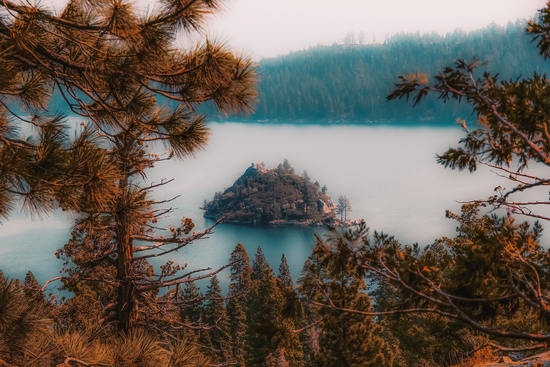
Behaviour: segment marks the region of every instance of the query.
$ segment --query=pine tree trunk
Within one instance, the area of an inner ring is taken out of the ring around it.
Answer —
[[[134,304],[135,290],[132,284],[128,279],[130,274],[130,270],[132,255],[132,247],[129,234],[126,228],[119,228],[120,230],[118,238],[117,279],[119,283],[117,291],[117,306],[116,310],[117,314],[118,326],[118,331],[128,331],[132,325],[132,316],[134,309]]]
[[[117,225],[117,274],[116,278],[118,282],[116,316],[118,323],[118,331],[127,331],[131,329],[132,325],[132,320],[135,307],[135,289],[130,279],[133,254],[130,224],[125,215],[125,210],[124,203],[121,203],[117,209],[116,219]],[[119,200],[124,201],[127,190],[127,180],[122,180],[119,187],[122,196]]]

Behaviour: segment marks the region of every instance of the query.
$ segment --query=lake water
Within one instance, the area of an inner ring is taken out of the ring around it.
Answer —
[[[460,129],[452,127],[367,126],[280,125],[229,123],[210,123],[212,135],[207,149],[184,161],[161,162],[149,174],[149,181],[158,182],[162,179],[174,178],[174,182],[159,189],[154,195],[157,200],[182,195],[171,204],[176,209],[169,222],[177,224],[183,215],[195,220],[197,230],[208,227],[212,222],[203,218],[199,208],[205,199],[211,200],[215,192],[230,187],[252,162],[264,162],[267,168],[273,168],[287,158],[300,175],[305,168],[312,180],[328,187],[328,193],[334,199],[346,194],[354,210],[347,217],[365,219],[371,229],[390,233],[402,242],[428,244],[438,237],[453,235],[456,223],[444,218],[445,209],[459,211],[460,205],[456,200],[465,201],[489,197],[496,185],[511,185],[487,169],[482,169],[474,174],[446,169],[436,163],[435,155],[456,144],[464,134]],[[288,259],[293,277],[297,279],[314,242],[314,234],[320,228],[302,227],[254,227],[221,224],[208,239],[199,241],[173,255],[173,260],[188,264],[189,268],[218,267],[226,263],[237,242],[243,243],[252,259],[257,247],[261,246],[276,273],[283,252]],[[62,247],[69,237],[71,220],[65,213],[55,213],[48,218],[38,219],[27,218],[23,213],[16,213],[0,226],[0,268],[7,276],[20,279],[30,269],[41,282],[57,276],[62,265],[54,256],[55,249]]]

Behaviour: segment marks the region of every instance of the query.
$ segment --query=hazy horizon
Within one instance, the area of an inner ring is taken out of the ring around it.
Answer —
[[[441,0],[389,0],[382,2],[371,0],[342,0],[337,3],[325,0],[233,0],[228,3],[225,10],[214,16],[205,33],[228,43],[235,50],[244,52],[255,59],[277,56],[319,45],[329,45],[342,42],[347,32],[354,31],[356,38],[360,32],[364,32],[367,43],[383,42],[385,38],[402,32],[409,33],[429,33],[434,31],[443,35],[456,29],[467,31],[479,29],[493,23],[502,26],[520,19],[531,19],[547,2],[543,0],[464,0],[459,3]]]
[[[444,35],[457,29],[468,31],[480,29],[494,23],[504,27],[510,20],[513,24],[517,19],[529,19],[536,15],[537,11],[546,5],[546,0],[463,0],[459,3],[449,0],[387,0],[383,2],[372,0],[340,0],[338,3],[326,0],[228,0],[221,11],[213,15],[203,30],[203,34],[228,44],[234,50],[245,54],[256,60],[281,55],[315,46],[341,43],[348,32],[354,32],[357,39],[360,32],[364,33],[366,43],[382,43],[387,38],[403,32],[424,34],[434,32]],[[145,0],[126,0],[139,6],[143,11],[150,12],[160,2]],[[59,12],[67,0],[42,0],[41,5]],[[180,37],[194,42],[200,39],[193,35],[189,38]]]

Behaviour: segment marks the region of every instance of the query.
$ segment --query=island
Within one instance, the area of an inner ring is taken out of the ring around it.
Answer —
[[[327,194],[327,187],[320,185],[317,181],[312,182],[306,170],[300,175],[296,174],[286,158],[283,163],[272,169],[267,169],[263,163],[254,163],[245,170],[244,174],[237,179],[233,185],[222,192],[216,192],[212,201],[206,200],[201,208],[204,212],[204,217],[218,220],[224,218],[225,222],[240,224],[303,225],[322,226],[326,225],[339,226],[353,224],[354,221],[342,221],[337,219],[336,215],[338,207]]]

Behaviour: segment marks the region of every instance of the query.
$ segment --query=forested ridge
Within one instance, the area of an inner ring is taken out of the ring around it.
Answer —
[[[396,76],[420,72],[431,78],[446,66],[451,65],[458,58],[468,59],[476,57],[487,64],[487,70],[499,74],[501,79],[515,79],[536,72],[542,74],[550,72],[550,66],[539,57],[536,48],[532,47],[530,36],[525,32],[526,22],[518,20],[505,26],[493,24],[479,30],[467,32],[460,29],[442,36],[435,32],[424,34],[401,33],[393,36],[378,44],[359,44],[355,43],[322,45],[276,57],[261,59],[257,65],[258,81],[258,100],[254,113],[248,115],[236,114],[231,115],[219,114],[211,104],[206,103],[199,110],[220,121],[298,122],[361,123],[384,122],[400,123],[405,121],[419,123],[442,122],[453,123],[457,117],[464,118],[472,116],[471,109],[452,100],[443,104],[430,97],[422,104],[410,110],[404,101],[386,102],[386,98],[397,81]],[[67,111],[67,105],[61,94],[55,93],[50,103],[50,111]],[[174,105],[174,102],[159,96],[160,103]]]
[[[535,72],[542,74],[550,71],[550,66],[541,59],[525,30],[526,24],[523,20],[503,26],[493,24],[479,30],[468,32],[456,30],[443,36],[434,32],[429,34],[397,34],[381,44],[335,44],[331,46],[319,46],[277,57],[260,60],[258,67],[259,78],[257,111],[247,117],[236,116],[229,119],[235,120],[281,122],[319,121],[324,122],[370,122],[377,121],[452,122],[458,117],[464,118],[472,116],[471,109],[454,101],[443,104],[432,98],[413,109],[409,108],[401,101],[386,103],[386,97],[391,91],[398,75],[420,72],[426,73],[430,79],[446,66],[451,65],[458,58],[470,59],[476,56],[487,63],[487,70],[499,74],[501,79],[513,79],[530,76]]]

